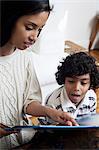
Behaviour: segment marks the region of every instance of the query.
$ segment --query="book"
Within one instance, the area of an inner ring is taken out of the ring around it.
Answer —
[[[24,130],[29,129],[31,129],[32,128],[37,130],[42,129],[66,129],[64,130],[69,129],[81,129],[94,128],[98,128],[99,130],[99,114],[95,114],[91,115],[86,115],[75,120],[78,122],[79,126],[73,126],[59,125],[47,125],[44,119],[44,123],[42,118],[43,125],[39,125],[25,126],[17,126],[5,128],[6,131],[10,131],[17,130],[26,129]]]
[[[99,114],[93,114],[91,115],[86,115],[77,119],[76,120],[80,126],[99,126]]]

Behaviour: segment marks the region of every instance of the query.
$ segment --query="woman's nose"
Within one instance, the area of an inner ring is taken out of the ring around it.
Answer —
[[[34,31],[33,31],[30,36],[30,38],[29,36],[30,41],[34,41],[35,42],[37,40],[38,36],[38,30]]]

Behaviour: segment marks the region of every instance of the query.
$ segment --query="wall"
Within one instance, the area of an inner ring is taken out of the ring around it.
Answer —
[[[68,55],[69,54],[64,54],[64,40],[71,40],[77,43],[82,45],[83,47],[87,48],[88,46],[90,31],[90,23],[93,17],[95,16],[98,9],[97,4],[97,0],[51,0],[54,4],[54,8],[50,15],[50,16],[43,30],[42,31],[40,36],[37,42],[30,48],[38,54],[35,54],[34,59],[35,68],[39,82],[40,83],[43,97],[43,104],[44,102],[44,98],[58,86],[56,83],[55,76],[55,72],[57,71],[57,67],[62,59],[64,57]]]
[[[66,2],[66,6],[65,7],[68,12],[67,24],[65,32],[65,39],[68,40],[68,39],[82,45],[83,47],[88,48],[90,34],[92,26],[92,21],[94,21],[93,19],[97,12],[98,14],[99,12],[99,4],[98,6],[99,1],[97,0],[71,0]]]
[[[54,4],[54,8],[53,11],[50,16],[45,27],[40,36],[38,41],[37,42],[32,48],[32,49],[37,51],[40,53],[50,53],[63,52],[64,50],[64,40],[70,40],[75,42],[81,45],[86,48],[88,48],[89,39],[91,30],[91,26],[93,19],[97,12],[99,15],[99,1],[97,0],[49,0]]]
[[[46,54],[51,53],[63,52],[64,50],[64,37],[63,28],[62,30],[59,28],[61,20],[64,17],[65,7],[64,3],[59,2],[60,0],[57,2],[54,1],[53,4],[54,2],[54,8],[50,15],[50,16],[44,28],[43,29],[39,38],[35,45],[33,47],[34,52],[36,48],[37,51],[38,49],[38,53]],[[65,27],[65,24],[64,25]]]

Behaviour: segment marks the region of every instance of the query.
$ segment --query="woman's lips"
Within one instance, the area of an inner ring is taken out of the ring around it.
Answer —
[[[27,47],[28,47],[32,45],[33,43],[24,42],[26,48]]]

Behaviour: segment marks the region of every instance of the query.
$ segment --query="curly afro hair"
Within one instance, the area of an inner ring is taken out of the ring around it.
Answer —
[[[65,83],[65,78],[68,77],[78,76],[82,75],[87,74],[89,73],[91,81],[90,87],[94,89],[99,87],[99,71],[95,63],[95,58],[94,58],[91,56],[83,52],[78,52],[80,53],[75,53],[70,55],[65,58],[64,57],[62,62],[60,62],[61,64],[57,67],[58,71],[55,74],[57,83],[60,85],[61,85]]]

